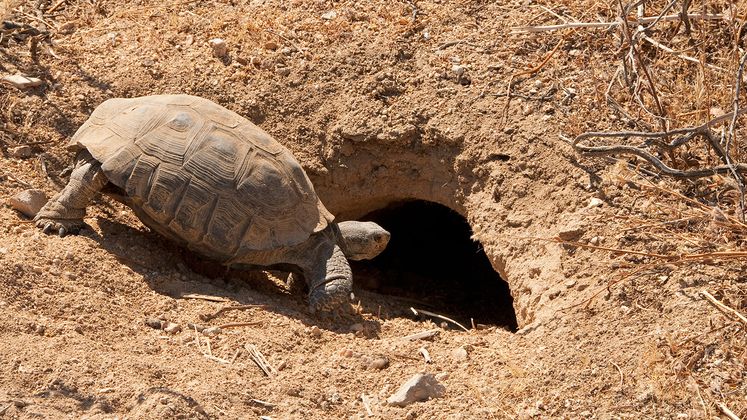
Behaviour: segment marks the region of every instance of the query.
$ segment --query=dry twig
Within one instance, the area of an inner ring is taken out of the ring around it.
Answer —
[[[372,410],[371,411],[370,401],[369,397],[364,393],[362,394],[361,395],[361,400],[364,407],[368,416],[373,416],[374,414]]]
[[[264,373],[267,377],[273,378],[277,374],[277,370],[269,364],[264,356],[254,345],[250,344],[245,344],[244,348],[249,352],[250,356],[253,360]]]
[[[238,322],[234,323],[228,323],[220,325],[217,328],[223,329],[236,328],[248,326],[253,326],[262,325],[262,322]]]
[[[179,297],[185,299],[190,299],[203,300],[215,302],[228,302],[231,300],[226,298],[216,296],[206,295],[194,293],[187,293],[189,294],[184,294]]]
[[[512,28],[512,33],[535,33],[568,29],[609,29],[619,26],[623,23],[619,20],[614,22],[575,22],[556,25],[538,26],[532,26],[516,27]],[[669,15],[650,17],[646,17],[635,19],[625,19],[626,23],[633,25],[639,25],[662,21],[678,21],[682,19],[682,14]],[[686,15],[688,19],[709,20],[724,20],[725,16],[721,14],[703,14],[695,13]]]
[[[427,330],[420,332],[416,333],[403,337],[404,340],[412,341],[424,339],[432,337],[439,334],[441,330],[435,329],[431,329],[433,330]]]
[[[427,362],[427,364],[432,362],[432,360],[427,349],[423,347],[422,347],[420,349],[419,347],[419,352],[423,357],[426,364]]]
[[[60,0],[58,1],[46,11],[47,14],[51,14],[52,13],[62,6],[67,0]]]
[[[449,322],[459,327],[465,331],[469,333],[469,330],[461,324],[454,320],[445,316],[428,311],[420,309],[416,309],[410,306],[411,311],[417,316],[420,312],[425,315],[435,317]]]
[[[238,305],[225,307],[220,309],[216,312],[212,314],[201,314],[200,317],[203,321],[208,321],[213,319],[219,316],[225,312],[235,310],[245,310],[257,308],[262,308],[266,305],[256,304],[250,305]]]
[[[719,301],[712,295],[706,290],[702,290],[700,293],[711,303],[719,310],[728,316],[736,316],[742,323],[747,324],[747,318],[736,310],[724,304]]]
[[[724,403],[720,402],[716,402],[716,404],[720,411],[730,419],[733,420],[740,420],[740,417],[738,416],[727,407]]]

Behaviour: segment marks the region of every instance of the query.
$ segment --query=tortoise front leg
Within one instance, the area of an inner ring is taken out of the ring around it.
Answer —
[[[304,275],[309,288],[309,304],[312,312],[321,311],[334,311],[349,301],[352,288],[352,272],[347,260],[339,246],[331,244],[333,248],[322,258],[316,260],[317,264],[309,270],[304,270]]]
[[[89,152],[84,150],[77,154],[75,167],[65,188],[50,199],[34,218],[37,227],[43,229],[44,233],[56,232],[60,237],[69,233],[76,234],[84,224],[85,209],[93,198],[103,187],[108,181],[101,168],[101,164],[92,157]]]

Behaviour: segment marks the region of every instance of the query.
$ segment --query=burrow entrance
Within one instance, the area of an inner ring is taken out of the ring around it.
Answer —
[[[354,277],[364,280],[356,283],[361,287],[381,294],[394,296],[405,304],[437,313],[452,318],[469,327],[472,318],[476,324],[497,325],[514,331],[518,327],[508,284],[493,268],[481,245],[471,239],[471,229],[467,221],[458,213],[443,205],[421,200],[410,200],[393,203],[382,209],[374,211],[359,219],[378,223],[393,234],[386,250],[372,261],[358,262],[353,264]]]

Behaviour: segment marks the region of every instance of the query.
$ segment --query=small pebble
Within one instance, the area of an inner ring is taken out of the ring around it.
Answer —
[[[145,324],[152,328],[157,329],[163,329],[165,324],[165,321],[157,318],[146,318],[145,320]]]
[[[309,329],[309,333],[312,337],[317,338],[321,337],[322,336],[322,332],[317,326],[313,326]]]
[[[587,207],[588,208],[593,208],[601,206],[604,202],[600,199],[596,197],[593,197],[590,201]]]
[[[217,58],[222,58],[226,56],[228,52],[228,48],[226,43],[223,39],[219,38],[215,38],[208,41],[212,49],[213,56]]]
[[[370,360],[367,367],[369,369],[378,370],[382,370],[388,367],[390,363],[390,362],[388,358],[381,356],[383,357],[377,357]]]
[[[441,372],[437,374],[436,373],[435,377],[438,381],[442,381],[450,379],[449,378],[449,373],[447,372]]]
[[[344,357],[348,357],[348,358],[353,356],[353,351],[349,349],[344,349],[340,351],[340,355]]]
[[[41,274],[45,271],[44,270],[42,267],[34,265],[33,267],[32,265],[32,271],[37,274]]]
[[[453,350],[452,349],[451,355],[453,359],[459,361],[466,360],[468,356],[468,354],[467,350],[463,347],[460,347]]]
[[[171,334],[175,334],[181,331],[182,327],[178,324],[170,322],[169,322],[164,326],[163,330],[168,333]]]
[[[333,10],[322,14],[321,18],[325,20],[334,20],[337,16],[337,12]]]
[[[395,406],[404,407],[418,401],[425,401],[434,398],[438,398],[443,396],[445,392],[445,387],[431,374],[425,374],[419,373],[410,378],[407,382],[403,383],[394,394],[387,399],[387,404]]]
[[[291,72],[290,68],[284,67],[277,67],[275,70],[276,74],[277,74],[284,77],[289,76]]]
[[[28,189],[21,192],[10,198],[9,201],[11,208],[18,211],[28,218],[33,218],[46,203],[47,201],[47,196],[43,191],[35,189]]]
[[[264,48],[270,50],[276,50],[280,47],[279,46],[276,42],[272,41],[269,41],[265,43]]]
[[[202,330],[202,334],[208,336],[215,336],[221,333],[223,333],[222,332],[221,328],[217,327],[209,327]]]
[[[73,273],[69,271],[66,271],[62,273],[64,277],[69,280],[75,280],[77,276]]]
[[[462,66],[456,64],[452,66],[452,71],[458,76],[462,76],[465,72],[466,68]]]
[[[568,288],[571,288],[576,285],[576,280],[574,279],[570,279],[565,282],[565,286]]]

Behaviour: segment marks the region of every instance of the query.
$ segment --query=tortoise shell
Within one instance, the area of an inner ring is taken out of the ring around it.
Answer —
[[[243,117],[206,99],[187,95],[162,95],[127,99],[110,99],[95,109],[90,118],[71,139],[70,146],[75,149],[85,148],[99,162],[109,181],[124,192],[130,205],[147,226],[202,253],[225,260],[253,251],[262,251],[295,245],[307,240],[312,234],[326,228],[333,218],[321,202],[305,172],[289,151],[265,132]]]

